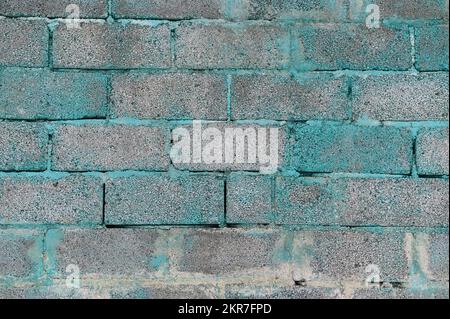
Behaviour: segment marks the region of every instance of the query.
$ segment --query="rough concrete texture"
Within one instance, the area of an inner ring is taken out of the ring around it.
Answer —
[[[358,77],[353,79],[352,88],[352,94],[353,116],[355,120],[401,121],[436,120],[448,120],[449,106],[448,102],[449,96],[448,80],[449,81],[448,73],[444,72],[428,73],[416,75],[396,74]],[[383,91],[383,95],[378,93]]]
[[[168,133],[164,128],[143,126],[107,125],[64,125],[57,128],[55,132],[54,145],[52,156],[53,162],[52,168],[58,171],[101,171],[124,170],[166,170],[168,166],[168,157],[165,150]]]
[[[433,234],[429,236],[429,251],[427,267],[431,278],[437,281],[449,281],[449,238],[448,234]]]
[[[341,289],[337,288],[309,287],[293,286],[279,286],[275,285],[271,286],[259,286],[255,285],[251,286],[243,285],[227,285],[225,288],[225,297],[233,299],[307,299],[340,299],[344,297]]]
[[[220,0],[148,0],[144,1],[136,0],[112,0],[114,16],[120,18],[133,18],[166,19],[182,19],[205,18],[213,19],[223,17],[226,1]]]
[[[114,117],[138,118],[143,119],[180,119],[227,120],[227,100],[226,77],[222,75],[195,73],[190,74],[180,73],[169,73],[167,74],[155,74],[147,75],[139,74],[114,76],[112,82],[112,112]]]
[[[61,224],[84,225],[93,225],[102,223],[102,190],[101,181],[97,178],[89,176],[73,175],[64,177],[42,177],[38,176],[22,177],[15,176],[5,177],[0,177],[0,223],[4,225],[19,224]]]
[[[401,233],[389,233],[389,234],[364,232],[318,231],[313,232],[298,232],[294,237],[292,256],[295,265],[294,276],[295,280],[319,280],[325,282],[345,279],[349,281],[364,282],[370,273],[366,268],[376,264],[381,281],[394,282],[406,282],[409,269],[406,242],[406,235]]]
[[[448,0],[27,0],[0,0],[0,299],[17,298],[114,298],[163,299],[167,298],[312,299],[448,299],[448,233],[449,211],[448,147],[448,22]],[[379,29],[377,23],[374,3],[380,10]],[[75,286],[79,269],[80,287]]]
[[[266,224],[276,219],[274,212],[272,200],[273,194],[273,185],[274,181],[271,176],[251,175],[246,175],[239,173],[232,173],[227,180],[227,217],[226,222],[230,224]]]
[[[289,40],[288,31],[280,26],[264,23],[245,25],[234,23],[221,24],[215,23],[208,24],[201,23],[183,22],[176,30],[176,66],[183,68],[202,69],[212,69],[233,68],[248,69],[259,68],[276,69],[287,65],[289,58]]]
[[[159,240],[162,235],[160,231],[156,230],[132,229],[92,229],[58,230],[50,230],[48,234],[47,249],[48,255],[52,257],[49,271],[54,279],[67,277],[66,270],[69,265],[77,265],[82,272],[80,274],[83,279],[99,279],[112,276],[123,277],[138,275],[142,278],[148,276],[157,271],[164,256],[158,254]]]
[[[428,179],[420,180],[407,178],[361,179],[297,178],[278,178],[276,182],[276,222],[281,223],[323,225],[408,226],[439,227],[448,227],[449,193],[448,181],[439,179]]]
[[[158,68],[167,67],[171,64],[170,42],[169,44],[170,31],[168,25],[153,26],[149,23],[108,23],[95,21],[97,22],[80,22],[80,28],[69,28],[63,23],[58,24],[53,34],[53,66],[63,68],[100,69]]]
[[[82,18],[103,18],[107,16],[107,0],[60,0],[56,1],[52,0],[29,0],[25,1],[7,0],[3,0],[0,4],[0,15],[15,17],[35,16],[44,17],[68,17],[73,11],[73,5],[78,6],[79,12],[79,16]]]
[[[170,19],[196,19],[203,18],[214,19],[249,20],[300,19],[306,21],[320,21],[345,19],[346,11],[346,6],[340,5],[336,1],[310,0],[290,0],[278,1],[256,0],[155,0],[148,0],[143,5],[142,1],[134,0],[113,0],[113,9],[115,17],[128,18],[147,18]]]
[[[347,96],[349,88],[346,79],[342,77],[336,77],[330,74],[314,74],[306,76],[300,75],[293,77],[287,74],[242,75],[234,76],[232,90],[233,94],[231,107],[233,119],[260,119],[283,120],[340,120],[348,118],[349,113]]]
[[[447,287],[443,287],[423,289],[405,289],[383,288],[362,288],[355,290],[351,297],[351,298],[356,299],[449,299],[449,289],[447,284]]]
[[[417,139],[416,151],[417,153],[417,165],[418,173],[422,175],[449,175],[449,131],[447,127],[442,129],[424,129],[419,132]]]
[[[410,49],[411,45],[409,31],[407,27],[385,27],[378,29],[368,29],[364,25],[348,24],[339,25],[331,24],[322,24],[320,25],[300,25],[293,31],[294,39],[292,44],[294,65],[298,70],[337,70],[344,69],[367,70],[407,70],[412,66]]]
[[[296,130],[295,137],[293,166],[299,171],[306,172],[344,172],[398,174],[409,174],[411,170],[411,164],[413,149],[412,135],[409,129],[405,129],[393,127],[363,127],[347,125],[342,126],[322,125],[300,125]]]
[[[49,119],[62,119],[105,118],[107,113],[107,84],[106,77],[101,74],[70,72],[52,72],[46,69],[30,69],[8,68],[0,71],[0,118],[7,119],[24,119],[28,120]]]
[[[259,273],[263,276],[273,277],[274,278],[278,275],[284,275],[282,264],[289,261],[287,255],[284,244],[284,239],[281,233],[272,231],[260,230],[240,231],[242,230],[217,230],[213,231],[203,230],[180,230],[178,236],[180,236],[180,244],[179,253],[173,256],[175,269],[180,272],[196,273],[215,276],[218,275],[229,275],[234,276],[240,274],[246,274],[250,275]]]
[[[24,123],[16,123],[0,122],[0,171],[41,171],[45,170],[47,166],[48,132],[44,125],[40,124]]]
[[[422,21],[426,20],[437,21],[448,21],[449,16],[448,9],[448,1],[444,0],[398,0],[394,1],[390,0],[364,0],[362,1],[350,1],[350,16],[352,20],[361,21],[365,21],[367,16],[366,9],[367,5],[374,4],[379,6],[381,19],[392,22],[399,21]]]
[[[416,29],[415,42],[416,40],[416,68],[421,71],[449,71],[449,26],[447,25],[428,26],[418,27]]]
[[[108,181],[106,188],[105,209],[105,224],[110,225],[135,225],[150,224],[154,225],[169,224],[184,224],[188,225],[207,224],[218,224],[223,222],[224,204],[224,183],[220,176],[208,175],[188,175],[172,176],[158,175],[142,177],[136,176],[115,179]]]
[[[42,245],[43,239],[43,232],[32,230],[2,230],[0,232],[0,284],[7,284],[13,280],[24,280],[36,278],[42,274],[43,263],[41,258],[43,249]]]
[[[46,21],[42,19],[37,20],[11,19],[0,17],[0,67],[5,66],[38,67],[45,67],[48,63],[48,54],[47,50],[49,34]]]

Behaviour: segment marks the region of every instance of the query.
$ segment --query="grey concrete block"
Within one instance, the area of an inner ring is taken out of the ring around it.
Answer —
[[[93,225],[102,223],[102,206],[103,202],[101,181],[97,178],[78,175],[73,175],[65,177],[55,178],[41,176],[22,177],[17,176],[5,177],[0,177],[0,224],[76,224]]]
[[[164,119],[227,120],[227,88],[225,76],[199,73],[169,73],[167,74],[127,74],[114,76],[112,80],[112,112],[114,117],[124,117],[150,119]]]
[[[237,68],[244,69],[265,68],[274,69],[286,66],[289,59],[289,39],[287,30],[277,25],[262,23],[247,25],[229,23],[225,24],[213,23],[209,24],[184,22],[176,30],[176,66],[184,68],[205,69]]]
[[[301,25],[293,32],[295,41],[293,44],[294,64],[297,69],[304,70],[338,70],[343,69],[366,70],[408,70],[412,65],[410,35],[407,27],[398,28],[384,27],[377,29],[369,29],[363,24],[345,24],[341,25],[329,24],[312,26]]]
[[[245,224],[249,223],[264,224],[277,220],[274,210],[272,201],[273,193],[273,177],[257,175],[247,175],[239,173],[232,173],[227,180],[227,223],[236,224]]]
[[[354,119],[359,120],[400,121],[439,120],[447,120],[449,109],[448,103],[449,93],[448,82],[449,80],[448,73],[423,73],[418,75],[408,75],[402,74],[373,76],[354,78],[352,88],[352,97],[353,115]]]
[[[283,120],[304,120],[319,119],[339,120],[348,118],[349,114],[347,103],[348,86],[345,77],[336,77],[330,74],[311,74],[292,77],[285,73],[265,74],[237,75],[233,77],[232,94],[232,119],[260,119]]]
[[[183,175],[176,177],[157,174],[159,175],[129,177],[110,180],[106,185],[105,223],[113,225],[172,224],[218,224],[222,222],[224,217],[224,183],[220,176],[204,175]]]
[[[160,127],[90,124],[88,125],[61,125],[55,131],[52,164],[52,169],[60,171],[93,171],[130,170],[167,170],[169,163],[168,153],[166,149],[168,134],[164,128]]]
[[[198,273],[215,276],[251,273],[254,277],[259,271],[265,274],[263,278],[273,278],[278,276],[277,272],[280,268],[283,262],[288,261],[281,258],[286,255],[283,236],[279,231],[263,230],[234,230],[230,229],[226,230],[213,229],[211,230],[181,230],[179,235],[181,246],[177,255],[174,259],[175,269],[181,272],[194,273]]]
[[[293,251],[292,253],[294,265],[294,277],[298,280],[306,280],[306,282],[313,280],[324,282],[349,281],[364,283],[371,273],[366,271],[368,266],[378,270],[381,282],[406,282],[408,275],[408,257],[405,242],[405,233],[379,233],[335,231],[299,231],[294,237]]]
[[[448,25],[441,25],[417,27],[415,31],[416,59],[416,68],[421,71],[449,71],[449,26]]]
[[[416,143],[416,150],[417,158],[416,160],[418,173],[422,175],[449,175],[449,128],[441,128],[439,129],[423,129],[419,131]]]
[[[32,123],[0,122],[0,171],[19,171],[23,170],[32,171],[42,171],[46,169],[47,165],[48,134],[47,130],[43,124]]]
[[[107,0],[60,0],[56,1],[52,0],[29,0],[25,1],[11,0],[3,0],[0,4],[0,15],[16,17],[27,16],[34,16],[54,18],[55,17],[69,17],[70,13],[74,13],[68,5],[77,5],[79,9],[79,14],[80,18],[103,18],[107,16]]]
[[[155,26],[145,23],[125,23],[81,22],[79,28],[67,28],[65,24],[59,24],[56,28],[53,35],[53,66],[57,68],[107,69],[161,68],[165,68],[171,66],[170,30],[167,24]]]
[[[43,232],[35,230],[14,230],[0,229],[0,284],[3,283],[7,284],[13,281],[21,281],[35,280],[43,274],[43,261],[42,257],[43,251]],[[1,286],[0,287],[0,300],[3,294]]]
[[[405,226],[440,227],[448,227],[449,193],[448,181],[441,179],[354,179],[346,178],[342,179],[314,178],[277,178],[276,195],[277,222],[291,224],[370,226]]]
[[[45,67],[48,63],[48,44],[49,34],[46,21],[44,19],[34,20],[18,19],[0,18],[0,66],[40,67]]]
[[[149,278],[158,270],[163,256],[158,251],[161,247],[160,241],[163,232],[155,229],[74,229],[58,230],[48,231],[47,238],[47,250],[50,257],[49,264],[49,271],[53,279],[65,279],[67,275],[66,270],[69,265],[76,265],[80,271],[80,280],[100,280],[104,278],[129,279]]]

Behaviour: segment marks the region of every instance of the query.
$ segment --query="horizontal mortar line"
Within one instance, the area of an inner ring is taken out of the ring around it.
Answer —
[[[353,178],[394,178],[403,179],[412,178],[411,174],[399,174],[377,173],[363,173],[341,172],[310,172],[298,170],[294,170],[299,174],[299,177],[330,177]]]
[[[150,176],[169,175],[175,171],[179,174],[188,176],[201,175],[208,175],[220,177],[226,177],[225,174],[242,174],[252,176],[260,176],[259,170],[192,170],[175,168],[170,170],[81,170],[72,171],[64,170],[57,171],[53,170],[31,171],[27,170],[10,171],[0,171],[0,177],[44,177],[57,179],[67,177],[71,175],[80,175],[98,177],[108,177],[112,178],[140,176]],[[448,179],[448,175],[419,175],[417,178],[410,175],[397,175],[370,173],[344,173],[346,172],[337,173],[333,172],[329,173],[321,172],[302,174],[298,173],[296,176],[286,175],[281,172],[269,175],[264,174],[262,175],[277,178],[316,178],[320,179],[324,178],[347,179],[353,178],[366,179],[408,179],[412,180],[441,179]]]
[[[97,177],[108,177],[112,178],[129,177],[137,177],[169,175],[174,172],[176,172],[182,176],[208,175],[220,177],[224,177],[224,172],[218,171],[194,171],[172,170],[121,170],[99,171],[56,171],[54,170],[50,171],[46,170],[44,171],[0,171],[0,177],[40,177],[54,179],[59,179],[73,175],[79,175]]]
[[[415,232],[427,232],[448,233],[449,226],[396,226],[364,225],[302,224],[273,224],[269,225],[259,224],[229,224],[225,225],[215,224],[178,224],[174,223],[156,224],[126,224],[120,225],[102,224],[100,220],[98,223],[72,224],[33,223],[4,224],[0,224],[0,229],[13,229],[35,229],[40,230],[89,229],[93,230],[110,229],[151,229],[160,230],[183,229],[188,229],[192,228],[216,231],[231,230],[250,230],[255,229],[271,231],[284,231],[288,232],[307,231],[313,230],[318,231],[346,231],[350,230],[374,232],[384,231]]]
[[[92,118],[68,119],[16,119],[0,118],[0,123],[16,122],[39,123],[47,123],[55,125],[74,125],[95,124],[111,124],[135,126],[138,125],[145,125],[154,126],[187,125],[191,124],[195,121],[201,121],[204,125],[214,124],[269,125],[280,125],[280,126],[292,124],[317,125],[349,125],[361,127],[392,127],[415,128],[445,128],[449,127],[449,122],[445,120],[401,121],[394,121],[390,120],[380,121],[375,120],[370,122],[346,119],[338,120],[325,119],[321,120],[317,119],[300,120],[292,119],[269,119],[265,118],[253,119],[191,119],[184,118],[174,119],[146,119],[122,117],[111,118],[101,117],[96,117]]]
[[[110,120],[106,117],[91,117],[93,118],[87,117],[89,118],[71,119],[44,119],[38,118],[40,119],[35,119],[23,118],[25,119],[17,118],[0,118],[0,123],[4,122],[19,122],[38,123],[49,123],[53,124],[58,123],[63,123],[69,121],[95,121],[99,120],[104,121]]]
[[[87,17],[80,17],[79,22],[93,22],[106,23],[135,22],[139,24],[147,21],[159,24],[170,23],[179,23],[185,21],[191,23],[207,23],[216,24],[220,23],[227,24],[246,24],[265,23],[278,24],[284,26],[289,26],[297,24],[312,25],[321,25],[325,24],[340,25],[365,25],[365,19],[336,19],[332,20],[328,19],[311,19],[298,17],[288,18],[260,19],[250,18],[241,19],[232,17],[210,18],[193,18],[185,17],[181,18],[159,17],[135,17],[117,16],[113,11],[111,15]],[[449,21],[444,18],[426,19],[400,19],[392,17],[381,18],[382,24],[387,27],[406,26],[421,26],[442,24],[446,25]],[[66,16],[41,16],[21,14],[17,15],[1,14],[0,18],[17,19],[44,20],[51,22],[69,20],[70,18]]]
[[[440,175],[430,175],[418,174],[418,178],[423,179],[437,179],[441,178],[444,179],[448,179],[449,177],[449,175],[444,175],[446,174]]]
[[[203,229],[223,229],[224,227],[219,224],[189,224],[179,223],[181,224],[171,223],[143,224],[111,224],[105,223],[105,228],[109,229],[134,228],[158,228],[162,229],[167,228],[175,228],[173,227],[184,229],[188,228]],[[108,213],[105,214],[108,215]]]
[[[102,73],[115,75],[116,74],[136,73],[151,74],[189,73],[201,73],[227,75],[261,75],[270,73],[277,74],[290,74],[295,77],[297,75],[309,75],[332,74],[336,76],[341,76],[394,75],[405,75],[436,74],[449,73],[448,70],[397,70],[371,70],[341,69],[319,70],[297,70],[291,67],[281,68],[232,68],[228,67],[224,68],[197,68],[181,67],[143,68],[94,68],[68,67],[28,66],[22,66],[7,65],[0,66],[0,70],[5,69],[12,69],[49,70],[54,72],[83,73]]]

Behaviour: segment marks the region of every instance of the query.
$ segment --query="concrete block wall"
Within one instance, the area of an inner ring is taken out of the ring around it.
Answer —
[[[34,0],[30,1],[0,0],[0,298],[448,298],[449,147],[448,136],[449,86],[448,1],[343,0],[339,1],[255,0]],[[259,171],[259,163],[196,162],[178,163],[170,156],[177,128],[191,129],[197,119],[217,133],[229,128],[252,129],[278,128],[279,165],[273,175]],[[370,28],[366,23],[370,3],[380,8],[380,28]],[[68,19],[75,11],[81,20]]]

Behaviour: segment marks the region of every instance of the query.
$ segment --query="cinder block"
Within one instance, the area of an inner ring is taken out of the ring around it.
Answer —
[[[49,34],[46,21],[42,19],[31,20],[21,19],[0,18],[0,66],[40,67],[48,66],[48,44]]]
[[[227,120],[227,88],[225,76],[220,75],[197,73],[190,74],[184,73],[170,73],[168,74],[127,74],[114,76],[112,80],[112,112],[114,117],[123,117],[153,119],[194,119]]]
[[[226,230],[213,229],[209,230],[178,230],[181,246],[174,260],[174,266],[177,271],[191,273],[198,273],[215,276],[224,275],[250,274],[254,276],[261,274],[260,278],[265,278],[269,280],[280,275],[282,263],[286,261],[281,258],[287,255],[284,246],[284,236],[279,232],[275,231],[252,229],[254,230],[244,230],[230,229]]]
[[[44,125],[40,124],[23,123],[15,122],[0,122],[0,171],[19,171],[23,170],[32,171],[42,171],[46,169],[47,165],[48,133]]]
[[[293,19],[305,21],[328,22],[343,20],[345,19],[347,6],[341,1],[315,0],[288,0],[278,1],[256,0],[241,0],[248,13],[247,16],[251,19],[264,19],[268,20],[277,19]]]
[[[279,170],[284,165],[285,137],[285,127],[281,125],[236,124],[225,122],[199,122],[188,125],[181,125],[172,129],[172,142],[171,157],[173,165],[179,170],[200,171],[253,171],[273,173]]]
[[[219,287],[213,284],[206,284],[202,285],[190,284],[169,284],[153,285],[144,287],[127,289],[116,289],[110,292],[111,298],[116,299],[183,299],[215,299],[220,298],[220,291]]]
[[[379,6],[381,20],[386,20],[395,22],[409,20],[448,20],[448,2],[440,0],[398,0],[394,1],[388,0],[366,0],[362,1],[350,0],[350,16],[352,20],[365,21],[370,13],[366,12],[367,5],[374,4]]]
[[[88,125],[61,125],[55,131],[53,151],[52,168],[59,171],[92,171],[131,170],[167,170],[169,163],[168,153],[166,149],[166,139],[169,133],[163,128],[157,127],[116,125],[86,124]]]
[[[318,125],[302,125],[297,128],[293,159],[294,167],[303,172],[347,172],[370,173],[401,174],[409,174],[411,170],[413,140],[409,129],[390,127],[380,127],[370,126],[366,127],[347,125],[330,125],[320,124]]]
[[[262,74],[238,75],[233,77],[232,88],[233,95],[232,102],[232,119],[260,119],[283,120],[309,120],[314,119],[321,120],[325,119],[334,120],[340,120],[348,118],[349,112],[347,105],[348,84],[344,77],[336,77],[331,74],[311,74],[292,77],[286,73],[279,73],[275,74]]]
[[[220,24],[216,23],[206,24],[201,23],[183,22],[176,30],[176,65],[180,67],[198,69],[211,69],[234,68],[246,69],[263,68],[273,69],[285,67],[289,60],[289,39],[287,30],[277,25],[266,23],[259,23],[247,25],[232,23]]]
[[[218,224],[222,222],[224,217],[224,182],[219,176],[205,175],[188,175],[175,177],[157,174],[159,175],[120,178],[107,181],[106,190],[105,223],[113,225],[172,224]]]
[[[427,26],[417,27],[415,32],[416,60],[416,68],[421,71],[449,71],[449,25],[436,25],[434,26]]]
[[[448,234],[429,234],[429,242],[427,255],[428,257],[428,265],[427,269],[432,280],[445,281],[448,283],[449,279],[449,238]]]
[[[232,224],[245,224],[249,223],[264,224],[276,220],[272,201],[273,193],[273,177],[265,175],[247,175],[240,173],[232,173],[227,180],[227,218],[226,222]]]
[[[346,5],[337,2],[322,0],[304,0],[300,1],[296,0],[271,1],[263,0],[233,0],[232,2],[225,0],[149,0],[144,3],[137,1],[113,0],[114,16],[124,18],[146,18],[169,19],[191,19],[198,18],[219,19],[228,18],[226,19],[244,20],[248,19],[255,20],[294,19],[309,21],[334,21],[344,19],[346,11]]]
[[[36,120],[43,119],[74,119],[106,117],[107,109],[107,90],[106,77],[101,74],[70,72],[52,72],[46,69],[30,69],[8,68],[0,71],[0,118]]]
[[[13,176],[0,178],[0,224],[77,224],[90,225],[101,224],[102,220],[102,214],[103,196],[101,180],[97,178],[78,175],[70,175],[70,176],[58,178],[42,177],[38,176],[24,177]]]
[[[205,18],[214,19],[223,17],[226,3],[224,0],[148,0],[144,2],[139,0],[112,0],[114,17],[123,18],[178,19],[182,19]]]
[[[43,250],[43,232],[35,230],[26,230],[0,229],[0,283],[22,280],[32,280],[36,279],[43,274],[43,262],[42,258]],[[0,286],[0,288],[0,300],[4,295]]]
[[[449,175],[449,128],[439,128],[437,129],[422,129],[419,133],[417,139],[416,154],[417,152],[417,170],[420,175]]]
[[[99,280],[107,278],[125,279],[131,281],[149,277],[163,267],[161,260],[165,260],[158,250],[164,244],[163,231],[154,229],[131,229],[83,229],[49,230],[47,234],[47,250],[50,257],[49,264],[49,272],[53,279],[66,279],[67,275],[66,268],[70,266],[72,270],[78,267],[81,280]]]
[[[71,14],[75,14],[74,8],[68,6],[70,5],[74,5],[78,6],[80,18],[103,18],[107,16],[107,0],[60,0],[56,1],[52,0],[29,0],[25,1],[15,0],[3,0],[0,4],[0,15],[17,17],[26,16],[34,16],[54,18],[57,17],[70,17]]]
[[[402,288],[398,289],[394,288],[362,288],[356,289],[352,294],[351,298],[354,299],[449,299],[449,290],[447,284],[447,288],[440,287],[432,288],[420,288],[412,289]]]
[[[67,28],[65,24],[59,24],[56,28],[53,35],[53,66],[57,68],[107,69],[161,68],[165,68],[171,66],[170,33],[169,25],[163,24],[154,27],[149,23],[120,23],[92,22],[80,22],[80,28]]]
[[[448,227],[449,193],[448,181],[441,179],[410,179],[398,178],[394,179],[384,178],[380,179],[320,178],[283,178],[279,177],[276,184],[276,193],[277,223],[292,224],[371,226],[387,226]]]
[[[363,24],[345,24],[341,25],[331,24],[313,26],[303,25],[297,27],[293,32],[294,38],[293,49],[294,66],[301,70],[338,70],[343,69],[366,70],[408,70],[412,65],[410,35],[407,27],[384,27],[377,29],[369,29]]]
[[[216,299],[221,297],[220,292],[217,286],[211,284],[205,285],[164,283],[158,284],[148,284],[144,282],[130,282],[123,284],[126,279],[119,284],[107,285],[100,284],[94,280],[93,282],[80,281],[80,288],[67,287],[64,282],[48,285],[41,285],[33,287],[0,287],[0,300],[3,299]]]
[[[345,281],[364,283],[371,274],[378,274],[381,282],[406,282],[409,269],[407,251],[405,247],[405,240],[406,234],[394,232],[390,233],[368,232],[322,231],[299,231],[294,236],[293,253],[294,269],[294,276],[299,280],[328,282]]]
[[[302,299],[300,300],[309,299],[341,299],[344,293],[338,288],[307,287],[291,286],[281,286],[275,284],[271,286],[267,285],[255,285],[233,284],[225,286],[225,298],[228,299]]]
[[[448,120],[449,107],[448,105],[449,93],[448,83],[449,79],[448,73],[423,73],[419,75],[406,75],[402,74],[394,75],[371,76],[354,78],[352,84],[352,102],[354,119],[388,121]]]

